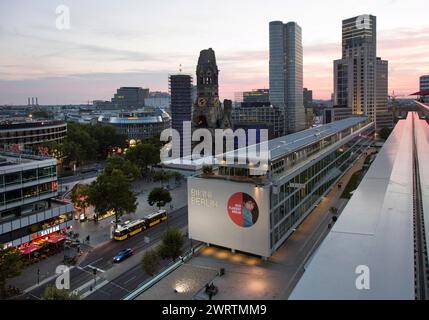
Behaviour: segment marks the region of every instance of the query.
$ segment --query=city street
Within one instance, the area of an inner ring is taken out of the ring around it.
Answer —
[[[146,249],[155,245],[159,242],[161,233],[168,227],[173,226],[183,230],[187,227],[187,206],[170,213],[168,220],[142,233],[136,235],[129,239],[119,242],[112,240],[105,243],[92,250],[88,254],[78,266],[73,267],[70,271],[70,286],[72,291],[78,289],[80,294],[84,294],[84,298],[93,299],[104,299],[108,298],[112,299],[121,297],[131,290],[136,288],[146,277],[141,267],[140,262],[141,257]],[[56,277],[48,281],[24,294],[20,299],[40,299],[45,288],[50,285],[54,285]],[[126,248],[130,248],[134,250],[134,256],[123,262],[114,266],[112,259],[119,251]],[[88,295],[94,280],[93,268],[97,269],[96,280],[96,285],[108,280],[109,284],[108,290],[104,289],[100,293],[96,292],[92,295]],[[189,247],[189,243],[186,242],[185,249]]]

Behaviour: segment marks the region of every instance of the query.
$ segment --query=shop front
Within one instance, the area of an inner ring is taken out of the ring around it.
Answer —
[[[51,256],[59,253],[63,251],[63,242],[68,238],[67,231],[73,227],[70,226],[61,228],[61,225],[56,225],[43,230],[39,232],[35,233],[31,235],[32,240],[18,247],[20,253],[28,258],[24,260],[29,264],[36,263],[42,260]]]

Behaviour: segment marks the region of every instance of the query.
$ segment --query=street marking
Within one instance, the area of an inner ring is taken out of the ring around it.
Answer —
[[[55,274],[39,282],[39,284],[36,283],[36,284],[28,288],[23,291],[24,293],[28,293],[33,290],[42,285],[51,281],[59,276],[58,274]],[[74,268],[76,267],[72,266],[69,268],[69,272],[70,271]]]
[[[88,267],[92,269],[94,269],[102,273],[106,272],[105,271],[105,270],[95,267],[91,265],[87,265],[86,267],[85,265],[85,268]]]
[[[82,300],[84,299],[98,290],[109,283],[109,281],[108,280],[104,280],[104,281],[94,287],[92,291],[90,290],[85,292],[84,294],[80,295],[80,297]]]
[[[73,290],[74,293],[78,293],[85,290],[82,289],[84,289],[91,286],[94,282],[93,278],[92,280],[89,281],[85,283],[79,287]],[[98,281],[102,279],[103,278],[97,277],[96,276],[96,281]]]
[[[131,277],[131,278],[124,282],[123,283],[124,285],[128,283],[137,278],[137,276],[135,276]]]
[[[103,257],[100,258],[88,264],[83,268],[87,267],[86,266],[94,264],[104,259]]]

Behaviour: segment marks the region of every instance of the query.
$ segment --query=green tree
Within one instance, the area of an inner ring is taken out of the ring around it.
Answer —
[[[80,298],[78,294],[70,292],[69,290],[61,289],[56,288],[55,286],[48,286],[44,291],[42,294],[42,300],[79,300]]]
[[[160,264],[160,257],[157,251],[155,250],[150,250],[146,251],[142,259],[142,266],[143,270],[149,275],[152,276],[158,271]]]
[[[70,162],[75,162],[79,166],[82,162],[91,160],[95,160],[97,156],[98,143],[96,139],[90,135],[89,131],[90,125],[83,125],[72,123],[68,123],[67,132],[67,136],[63,143],[64,143],[65,150],[66,156]]]
[[[148,202],[152,207],[155,203],[159,209],[164,206],[168,203],[172,201],[172,198],[169,191],[161,187],[162,188],[157,187],[157,188],[152,189],[148,197]]]
[[[90,205],[88,199],[90,192],[90,186],[86,184],[77,184],[73,189],[72,191],[71,198],[75,208],[80,211],[82,211],[85,215],[85,211]]]
[[[162,170],[160,171],[156,171],[153,175],[153,180],[155,181],[159,181],[161,182],[161,186],[163,186],[165,182],[167,182],[172,178],[172,174],[170,171],[166,171]]]
[[[203,173],[206,174],[212,174],[213,172],[213,167],[209,165],[204,165],[202,169]]]
[[[161,236],[162,243],[158,248],[159,255],[163,258],[170,258],[174,261],[183,253],[184,238],[180,230],[174,227],[170,227]]]
[[[132,181],[140,177],[140,172],[138,168],[135,164],[130,161],[125,159],[119,155],[116,155],[109,157],[106,162],[106,164],[104,170],[110,176],[114,169],[116,169],[122,171],[127,177],[130,181]]]
[[[90,136],[96,140],[97,144],[97,152],[98,158],[102,159],[106,159],[109,154],[113,148],[117,147],[124,148],[126,147],[126,135],[118,134],[116,130],[113,126],[104,124],[96,124],[88,127],[87,129]]]
[[[20,275],[24,266],[24,264],[20,253],[15,247],[4,248],[0,245],[0,298],[5,300],[6,296],[6,283],[7,279]]]
[[[145,144],[140,144],[135,147],[129,149],[126,153],[126,159],[130,160],[133,163],[138,166],[141,171],[147,171],[148,166],[154,165],[160,162],[160,151],[158,147],[152,144],[148,144],[144,143]]]
[[[94,211],[98,214],[102,214],[112,210],[114,211],[116,224],[118,224],[120,217],[124,214],[134,212],[137,206],[137,200],[135,194],[131,189],[131,185],[128,179],[121,170],[113,169],[110,175],[104,172],[99,175],[95,181],[91,183],[88,200],[94,207]]]

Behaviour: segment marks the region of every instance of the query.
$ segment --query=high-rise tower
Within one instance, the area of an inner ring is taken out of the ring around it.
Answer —
[[[389,114],[386,109],[387,97],[387,79],[387,61],[377,58],[376,33],[376,17],[371,15],[361,15],[353,18],[346,19],[342,21],[342,58],[334,61],[334,105],[351,108],[354,114],[364,114],[376,122],[377,129],[389,122]]]
[[[172,128],[178,131],[180,135],[180,157],[191,155],[190,144],[188,144],[186,148],[183,138],[184,137],[183,126],[183,121],[192,121],[192,107],[193,103],[192,96],[192,78],[190,75],[182,74],[176,74],[174,75],[170,75],[169,80],[171,99],[171,103],[170,107],[172,119]]]
[[[305,129],[305,114],[303,102],[303,63],[302,32],[301,27],[295,22],[289,22],[285,24],[280,21],[272,21],[269,25],[269,92],[270,102],[274,105],[284,110],[285,116],[285,132],[292,133]]]

